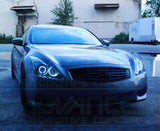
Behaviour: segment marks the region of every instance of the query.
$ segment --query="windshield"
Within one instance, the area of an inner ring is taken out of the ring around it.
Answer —
[[[30,38],[30,42],[33,44],[86,44],[97,45],[101,45],[101,43],[93,34],[88,31],[84,29],[78,28],[33,28],[31,34]]]

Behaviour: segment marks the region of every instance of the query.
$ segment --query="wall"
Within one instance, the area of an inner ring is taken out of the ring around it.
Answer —
[[[12,35],[14,36],[16,35],[16,31],[17,17],[15,12],[10,10],[10,8],[16,3],[12,0],[0,0],[0,18],[1,16],[0,21],[0,33],[4,33],[8,35]]]
[[[87,0],[86,2],[82,0],[73,0],[73,4],[75,16],[78,17],[75,21],[74,25],[79,27],[83,27],[89,29],[99,37],[102,38],[113,38],[113,37],[121,32],[125,32],[128,33],[128,25],[139,18],[139,8],[138,3],[134,0]],[[46,0],[46,2],[38,2],[41,0],[34,0],[37,4],[39,15],[39,23],[41,24],[50,23],[52,18],[52,13],[51,15],[50,10],[54,8],[57,3],[59,3],[59,0],[50,0]],[[120,5],[121,6],[117,9],[111,9],[97,10],[94,8],[94,4],[98,4],[96,3],[119,3]]]
[[[136,1],[137,0],[89,0],[85,1],[81,0],[72,0],[73,2],[74,12],[76,17],[79,17],[75,21],[74,25],[79,27],[83,27],[89,29],[99,37],[102,38],[113,38],[113,37],[121,32],[125,32],[128,33],[128,24],[138,19],[139,15],[139,7]],[[4,25],[0,27],[0,32],[3,32],[9,34],[15,34],[15,30],[17,22],[17,17],[15,12],[14,11],[10,11],[10,7],[11,7],[17,2],[10,2],[13,1],[19,1],[20,6],[21,5],[30,5],[34,4],[37,6],[38,14],[38,22],[39,24],[43,24],[50,23],[53,16],[50,11],[54,8],[57,3],[59,3],[59,0],[0,0],[0,8],[2,8],[6,11],[0,11],[0,15],[5,17],[6,18],[0,21],[0,25]],[[94,8],[94,4],[99,4],[102,3],[119,3],[120,7],[117,9],[111,9],[97,10]],[[27,19],[28,23],[26,23],[26,27],[27,27],[35,22],[35,20],[29,19],[31,20]]]
[[[78,6],[82,3],[78,0],[74,0],[74,2],[75,14],[80,18],[75,21],[75,25],[84,27],[88,28],[92,31],[96,33],[99,37],[104,38],[112,38],[116,35],[123,31],[127,33],[128,33],[128,24],[138,19],[139,15],[139,8],[137,4],[132,0],[92,0],[88,0],[87,3],[83,3],[82,8],[81,8]],[[97,3],[119,3],[120,7],[117,9],[95,10],[93,5]],[[79,4],[75,3],[78,2],[79,2]]]

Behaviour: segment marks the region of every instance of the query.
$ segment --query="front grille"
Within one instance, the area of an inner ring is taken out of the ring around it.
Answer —
[[[118,81],[128,79],[130,78],[130,71],[129,69],[121,68],[80,68],[78,69],[71,69],[70,72],[73,79],[73,80],[77,81],[88,82],[103,83],[110,82]]]

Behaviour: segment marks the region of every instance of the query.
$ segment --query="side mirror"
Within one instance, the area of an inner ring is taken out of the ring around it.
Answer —
[[[12,44],[22,46],[23,44],[23,39],[21,38],[15,38],[12,40]]]
[[[108,47],[110,45],[110,41],[104,39],[102,40],[104,44],[105,45]]]

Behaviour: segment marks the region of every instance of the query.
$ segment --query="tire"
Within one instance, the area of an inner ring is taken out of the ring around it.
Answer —
[[[39,115],[38,109],[39,111],[39,106],[30,104],[27,97],[26,89],[26,85],[25,72],[24,68],[22,65],[21,72],[21,77],[20,92],[21,102],[27,114],[28,113],[30,115]]]
[[[20,88],[20,92],[21,102],[25,110],[25,111],[30,112],[31,111],[31,107],[28,101],[26,93],[25,79],[25,74],[24,67],[21,67],[21,79]]]
[[[11,73],[12,79],[13,79],[17,78],[15,76],[14,69],[13,62],[11,62]]]

